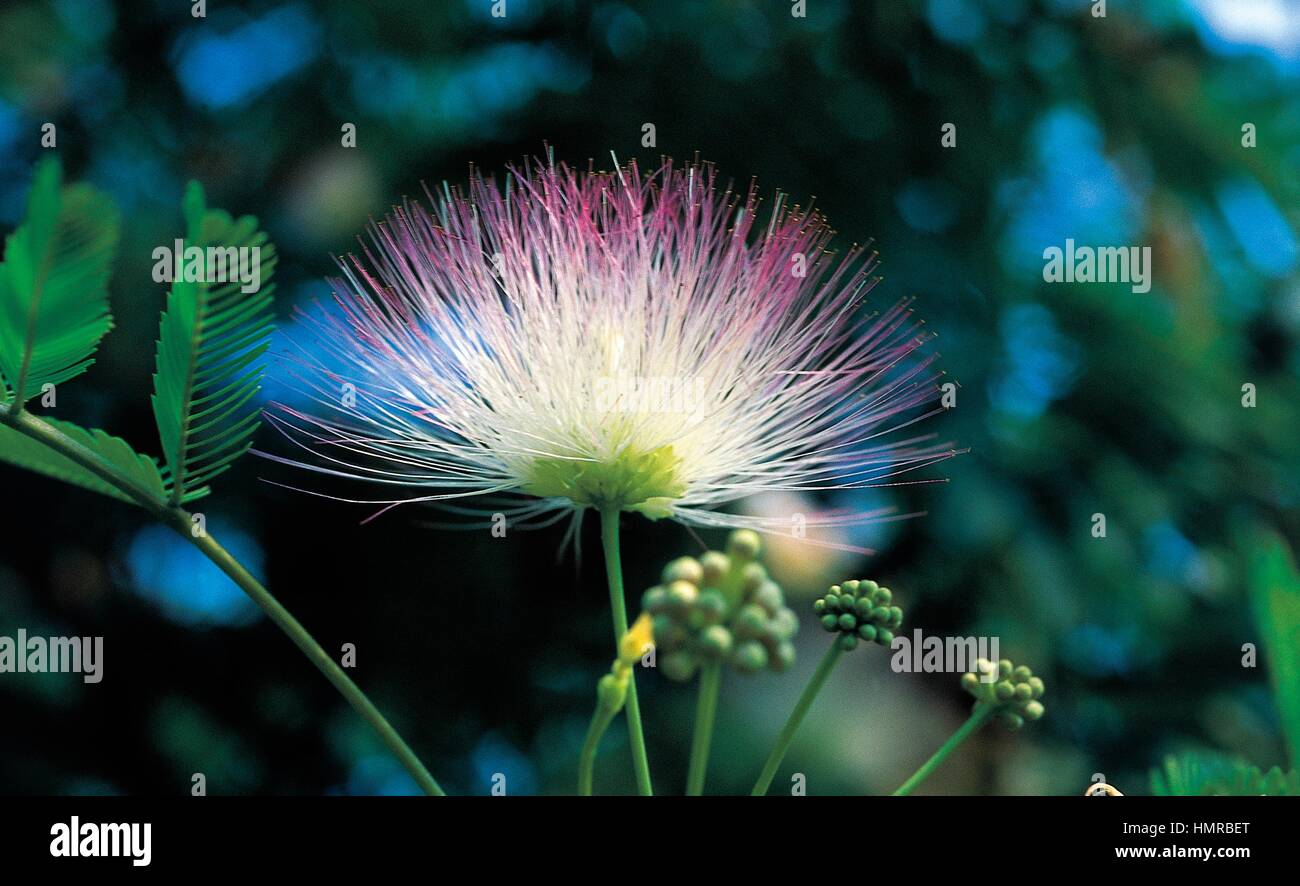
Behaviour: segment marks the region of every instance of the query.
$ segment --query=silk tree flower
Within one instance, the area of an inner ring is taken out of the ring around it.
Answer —
[[[828,249],[833,233],[820,213],[777,198],[765,213],[753,184],[744,194],[721,184],[712,165],[668,162],[644,175],[633,161],[610,172],[580,171],[555,163],[525,163],[498,182],[475,171],[467,186],[428,194],[433,209],[408,200],[371,228],[361,254],[340,260],[343,277],[332,281],[337,310],[309,310],[302,318],[309,340],[297,340],[290,372],[314,406],[273,405],[268,417],[314,457],[289,464],[402,489],[401,494],[375,497],[374,504],[432,502],[462,514],[506,513],[514,525],[545,525],[584,508],[631,511],[700,526],[790,531],[791,518],[727,513],[719,508],[754,493],[855,489],[883,485],[955,454],[951,447],[910,431],[911,425],[941,410],[933,355],[919,351],[930,337],[905,302],[871,314],[862,305],[874,283],[875,254],[856,244],[839,257]],[[806,527],[844,525],[883,517],[883,511],[839,511],[802,516]]]

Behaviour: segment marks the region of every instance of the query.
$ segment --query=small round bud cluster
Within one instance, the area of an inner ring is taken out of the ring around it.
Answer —
[[[782,589],[768,577],[762,565],[755,561],[762,547],[757,533],[742,529],[731,534],[726,552],[708,551],[699,558],[683,557],[670,562],[664,569],[661,584],[645,591],[641,608],[652,616],[658,669],[673,681],[688,681],[702,663],[721,661],[746,674],[769,669],[778,673],[792,666],[796,652],[791,639],[798,630],[798,617],[785,603]]]
[[[975,662],[975,671],[964,675],[961,682],[962,687],[980,703],[996,706],[996,715],[1005,725],[1014,730],[1021,728],[1025,723],[1040,720],[1046,711],[1040,700],[1044,692],[1044,682],[1025,665],[1016,666],[1007,658],[995,663],[983,658]]]
[[[850,580],[830,588],[827,593],[814,602],[814,610],[826,631],[840,633],[838,641],[844,650],[852,650],[857,646],[859,639],[888,647],[902,622],[903,610],[892,603],[892,592],[873,581]]]

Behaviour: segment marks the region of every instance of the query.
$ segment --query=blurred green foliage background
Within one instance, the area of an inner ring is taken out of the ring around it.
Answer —
[[[1266,767],[1288,759],[1265,667],[1242,667],[1243,643],[1300,646],[1296,622],[1262,624],[1250,605],[1251,561],[1300,538],[1300,249],[1300,5],[1292,0],[1111,0],[1100,18],[1087,0],[808,0],[804,19],[784,0],[550,2],[506,0],[506,17],[493,18],[490,2],[209,2],[201,20],[182,1],[12,0],[0,8],[0,228],[19,220],[45,122],[53,122],[67,174],[111,193],[126,219],[111,292],[116,324],[90,374],[60,389],[57,414],[157,451],[148,398],[163,287],[151,281],[152,249],[181,234],[179,200],[186,179],[202,180],[214,205],[260,217],[281,252],[279,314],[329,295],[330,256],[354,249],[365,222],[422,188],[553,149],[572,164],[701,154],[738,181],[817,200],[846,243],[873,238],[885,264],[876,304],[915,295],[959,400],[931,429],[972,451],[941,466],[950,483],[868,491],[820,502],[927,512],[832,539],[877,550],[871,558],[773,541],[770,565],[793,599],[808,601],[834,579],[872,576],[893,587],[914,626],[931,633],[991,635],[1048,681],[1047,719],[1012,737],[987,728],[927,782],[923,793],[1081,793],[1095,772],[1127,793],[1147,793],[1148,771],[1170,753],[1217,749]],[[105,681],[91,686],[70,675],[0,675],[0,793],[185,793],[201,771],[211,793],[411,793],[415,787],[339,697],[242,595],[180,541],[133,509],[8,468],[0,470],[0,631],[105,636]],[[320,484],[264,460],[244,459],[204,504],[210,527],[332,651],[356,643],[358,679],[451,792],[487,793],[499,771],[513,794],[571,791],[596,679],[613,657],[594,521],[587,521],[582,562],[556,554],[562,530],[492,536],[428,528],[442,516],[407,507],[360,526],[369,512],[267,484]],[[887,654],[874,648],[846,658],[794,744],[773,792],[802,771],[811,794],[892,791],[965,716],[956,675],[890,673]],[[827,640],[806,615],[793,673],[726,678],[709,790],[745,792]],[[1152,246],[1155,285],[1143,295],[1124,284],[1043,284],[1042,251],[1069,238],[1083,244]],[[694,691],[647,674],[640,679],[652,767],[661,792],[683,787]],[[635,598],[669,558],[701,549],[685,529],[627,518],[626,580]],[[625,731],[615,725],[597,767],[598,792],[632,790]],[[787,499],[746,505],[786,512],[812,505]],[[289,445],[264,428],[258,446],[287,454]],[[1273,570],[1274,591],[1294,592],[1294,573]],[[356,149],[340,146],[342,124],[357,125]],[[1106,514],[1106,538],[1091,536],[1093,513]],[[956,147],[940,146],[943,124],[956,124]],[[643,124],[655,125],[656,147],[642,147]],[[1257,146],[1243,147],[1243,124],[1254,124]],[[1242,407],[1247,382],[1259,405]]]

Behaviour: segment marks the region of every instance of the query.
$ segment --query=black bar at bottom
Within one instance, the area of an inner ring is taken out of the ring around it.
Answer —
[[[877,874],[904,864],[925,872],[948,870],[1047,874],[1096,866],[1181,873],[1194,866],[1223,875],[1260,862],[1277,865],[1295,857],[1294,822],[1300,806],[1289,798],[971,798],[530,798],[9,798],[0,800],[0,868],[7,873],[31,869],[93,875],[111,869],[128,875],[153,869],[178,873],[309,872],[336,873],[345,868],[396,865],[435,876],[470,869],[584,875],[603,872],[629,884],[662,879],[667,865],[732,871],[789,864],[814,870],[838,866],[848,876]]]

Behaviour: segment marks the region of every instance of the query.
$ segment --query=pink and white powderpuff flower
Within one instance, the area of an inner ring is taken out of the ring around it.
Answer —
[[[267,417],[313,455],[308,461],[277,460],[404,490],[372,503],[433,502],[456,511],[545,525],[581,509],[624,510],[701,526],[790,532],[789,518],[723,512],[721,507],[755,493],[858,489],[883,485],[956,454],[952,447],[909,429],[941,410],[934,356],[918,352],[929,338],[904,302],[872,315],[862,305],[874,283],[875,254],[857,244],[838,257],[827,249],[834,234],[820,214],[777,198],[762,218],[755,186],[743,194],[720,184],[712,164],[666,162],[644,175],[634,161],[608,172],[528,161],[498,182],[475,171],[465,189],[442,187],[429,209],[409,200],[371,228],[360,255],[339,260],[344,278],[332,281],[338,310],[311,310],[301,318],[310,340],[297,340],[289,371],[313,407],[272,404]],[[830,511],[805,516],[806,527],[846,525],[880,518],[883,512]]]

